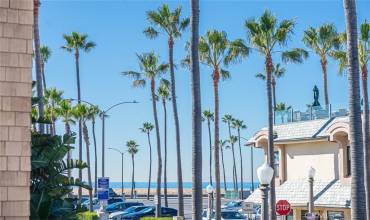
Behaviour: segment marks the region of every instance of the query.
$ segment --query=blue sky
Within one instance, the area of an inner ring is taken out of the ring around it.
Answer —
[[[40,28],[41,42],[51,48],[53,54],[46,66],[46,78],[48,86],[64,90],[66,98],[77,97],[73,56],[59,48],[64,44],[62,35],[74,31],[88,34],[90,39],[98,46],[88,54],[82,54],[80,60],[82,95],[83,99],[97,104],[103,109],[120,101],[137,100],[139,104],[121,106],[111,111],[106,123],[106,146],[120,148],[126,151],[125,142],[130,139],[136,140],[140,145],[137,157],[137,181],[146,181],[148,169],[148,149],[145,135],[137,129],[146,121],[153,121],[148,88],[138,89],[131,88],[131,80],[120,75],[123,70],[139,70],[135,54],[152,51],[160,55],[162,61],[167,61],[167,41],[164,35],[155,40],[147,40],[141,31],[149,25],[146,19],[146,11],[158,8],[164,1],[90,1],[86,0],[76,1],[61,1],[43,0],[40,11]],[[279,1],[275,0],[265,1],[209,1],[200,2],[200,35],[210,29],[225,30],[230,39],[245,38],[244,21],[248,18],[259,16],[267,9],[271,11],[280,19],[295,18],[297,22],[294,35],[288,45],[290,47],[305,47],[301,41],[304,30],[311,26],[315,27],[327,22],[336,24],[338,31],[344,31],[344,15],[341,1]],[[232,78],[220,83],[220,115],[229,114],[244,121],[249,128],[241,133],[243,137],[248,138],[260,128],[266,125],[267,114],[264,83],[255,78],[255,74],[263,70],[264,61],[258,53],[252,53],[247,59],[229,68]],[[322,76],[318,57],[310,52],[310,58],[301,65],[286,65],[286,76],[278,81],[277,90],[277,102],[284,102],[296,108],[302,108],[313,101],[312,89],[315,84],[322,90]],[[176,75],[180,123],[184,181],[191,181],[191,102],[190,79],[188,71],[179,67],[176,71]],[[328,73],[330,102],[336,105],[346,106],[347,98],[347,85],[346,76],[337,76],[337,63],[329,58]],[[211,69],[201,65],[202,109],[213,109],[213,97],[211,77]],[[171,110],[169,106],[169,135],[168,142],[169,152],[168,180],[176,181],[176,166],[174,130]],[[106,174],[114,181],[120,180],[120,156],[113,152],[107,150],[106,161]],[[174,55],[176,64],[185,56],[184,44],[189,38],[189,31],[186,31],[181,39],[176,42]],[[208,178],[208,146],[207,131],[204,124],[203,175],[205,182]],[[362,22],[370,10],[370,2],[358,0],[358,21]],[[167,1],[171,8],[182,5],[184,17],[189,15],[189,1]],[[249,148],[244,148],[243,152],[245,167],[244,179],[250,180],[249,163]],[[130,157],[126,156],[124,181],[130,181],[131,169]],[[226,161],[227,177],[231,182],[231,152],[226,150]],[[100,156],[101,138],[101,125],[99,120],[97,124],[98,152]],[[262,152],[256,151],[255,167],[263,162]],[[221,123],[221,139],[227,139],[227,126]],[[160,121],[162,130],[162,105],[158,105]],[[279,61],[279,57],[274,57],[275,62]],[[153,132],[152,139],[153,144],[155,136]],[[61,124],[58,131],[62,132]]]

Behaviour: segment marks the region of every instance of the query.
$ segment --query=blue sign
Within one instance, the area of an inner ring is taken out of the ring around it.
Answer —
[[[100,177],[102,178],[98,178],[98,190],[97,194],[98,196],[98,200],[108,200],[109,198],[109,178],[105,177]]]

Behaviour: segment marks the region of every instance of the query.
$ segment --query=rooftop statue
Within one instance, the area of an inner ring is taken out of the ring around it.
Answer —
[[[321,106],[318,100],[319,100],[319,90],[317,86],[315,85],[313,89],[314,97],[314,101],[312,105],[312,107],[317,107]]]

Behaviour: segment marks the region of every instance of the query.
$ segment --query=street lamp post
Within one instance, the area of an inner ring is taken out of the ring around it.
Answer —
[[[124,186],[123,179],[124,171],[123,173],[124,165],[124,154],[126,153],[122,152],[116,148],[107,148],[115,151],[116,151],[121,154],[121,165],[122,163],[121,168],[121,192],[123,199],[124,197]]]
[[[309,205],[308,209],[309,213],[309,216],[312,217],[314,216],[314,209],[313,192],[313,186],[314,178],[316,170],[312,167],[310,167],[309,170],[308,174],[309,190]]]
[[[105,110],[100,113],[101,118],[102,122],[102,177],[105,177],[105,117],[107,116],[106,113],[112,109],[116,107],[124,104],[133,103],[139,103],[134,100],[135,101],[128,101],[120,102],[111,106]]]
[[[265,162],[262,166],[257,169],[257,174],[260,184],[261,195],[262,201],[261,213],[262,217],[261,220],[267,220],[269,219],[268,208],[268,195],[269,185],[272,179],[274,172],[274,170]]]
[[[208,195],[208,205],[207,220],[211,220],[212,219],[213,205],[213,195],[214,187],[213,189],[212,185],[208,185],[206,188]]]
[[[251,189],[253,193],[254,189],[254,177],[253,172],[254,174],[253,155],[253,148],[254,146],[250,144],[247,143],[245,146],[250,146],[250,159],[251,177],[252,189]],[[246,141],[247,141],[249,140],[243,137],[239,137],[242,139]]]

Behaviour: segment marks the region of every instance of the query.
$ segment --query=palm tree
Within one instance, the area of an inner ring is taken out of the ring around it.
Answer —
[[[166,34],[168,39],[169,59],[170,78],[171,86],[171,95],[173,111],[175,125],[176,137],[177,166],[177,171],[178,179],[177,177],[178,191],[178,216],[184,216],[183,186],[181,159],[180,136],[180,132],[177,105],[176,89],[174,67],[173,53],[174,41],[181,37],[182,33],[187,27],[189,24],[189,18],[185,18],[181,19],[181,7],[176,8],[174,11],[170,11],[168,4],[163,4],[158,10],[154,11],[147,11],[147,17],[148,21],[154,26],[147,27],[144,31],[145,35],[151,39],[157,37],[160,31]],[[159,30],[155,29],[158,28]]]
[[[340,41],[339,36],[334,25],[335,24],[324,24],[317,28],[309,27],[304,33],[303,41],[305,45],[311,49],[315,53],[320,57],[320,61],[322,70],[323,77],[324,91],[324,95],[325,105],[328,106],[329,104],[328,84],[327,79],[327,57],[333,49],[338,49],[340,45]]]
[[[286,115],[287,111],[291,109],[291,106],[287,106],[285,103],[281,102],[282,103],[278,103],[275,109],[276,112],[280,113],[281,121],[281,123],[284,123],[284,116]]]
[[[278,23],[276,17],[272,15],[269,11],[265,11],[261,17],[258,20],[254,19],[250,19],[245,22],[245,26],[247,33],[247,38],[253,48],[264,57],[265,61],[266,81],[266,90],[268,105],[268,141],[267,156],[270,167],[274,167],[273,121],[273,110],[271,88],[271,82],[273,67],[272,55],[280,53],[282,56],[282,62],[292,62],[299,63],[303,62],[303,59],[308,57],[308,52],[300,48],[296,48],[289,50],[284,50],[287,45],[287,43],[293,33],[295,22],[294,20],[285,19]],[[273,178],[271,182],[270,211],[270,215],[272,219],[276,219],[275,206],[275,202],[276,198],[275,193],[275,179]]]
[[[94,193],[97,194],[97,185],[98,179],[97,168],[98,166],[97,151],[96,135],[95,131],[96,117],[102,112],[97,105],[93,105],[91,106],[90,106],[88,114],[88,119],[91,120],[92,124],[92,131],[94,146],[94,185]]]
[[[245,129],[247,128],[243,121],[242,120],[234,119],[232,123],[232,127],[237,130],[237,136],[239,148],[240,166],[240,175],[241,193],[241,199],[244,199],[243,192],[243,183],[244,185],[243,178],[243,159],[242,155],[241,140],[241,133],[240,135],[241,129]]]
[[[363,141],[365,165],[365,180],[366,198],[367,210],[370,209],[370,166],[370,138],[369,134],[370,130],[369,125],[369,113],[368,82],[368,67],[370,60],[370,24],[366,21],[360,25],[360,29],[358,45],[359,55],[359,63],[361,74],[362,83],[363,105],[363,118],[362,122],[363,136]],[[348,63],[347,54],[346,50],[337,50],[332,53],[332,56],[339,61],[339,73],[342,74],[344,70],[348,67]],[[341,37],[344,45],[347,39],[346,34],[342,34]],[[370,220],[370,210],[367,214]]]
[[[55,109],[56,117],[61,119],[64,124],[65,129],[65,133],[66,135],[70,135],[72,134],[70,126],[74,124],[75,124],[75,122],[73,112],[73,108],[71,105],[71,101],[69,100],[61,100],[58,104],[57,108]],[[70,161],[71,159],[71,150],[69,150],[67,154],[67,161]],[[68,170],[68,178],[72,177],[71,176],[71,172],[72,171]]]
[[[229,140],[231,145],[233,161],[233,181],[234,191],[238,192],[238,185],[236,165],[235,153],[234,144],[236,143],[236,139],[235,141],[232,141],[232,137],[231,128],[232,123],[234,120],[234,118],[230,115],[224,115],[224,117],[222,119],[223,122],[227,124],[228,128],[229,136]]]
[[[225,173],[224,158],[224,154],[223,152],[224,148],[228,148],[230,146],[227,146],[228,141],[226,140],[220,140],[219,143],[219,147],[221,151],[221,160],[223,172],[224,188],[225,194],[227,190],[227,185]]]
[[[365,194],[364,179],[364,165],[363,144],[361,122],[361,116],[359,76],[359,58],[357,29],[357,25],[356,2],[353,0],[343,0],[346,26],[347,42],[348,74],[349,106],[349,131],[350,129],[349,137],[351,149],[351,168],[352,183],[351,186],[351,219],[366,219],[366,199],[363,195]]]
[[[147,80],[150,81],[150,86],[151,96],[152,102],[153,114],[155,125],[157,145],[157,158],[158,156],[157,165],[157,186],[156,193],[157,197],[156,206],[156,217],[160,217],[161,213],[161,184],[162,162],[160,136],[158,117],[157,111],[156,100],[156,93],[155,95],[156,87],[156,78],[165,73],[168,69],[168,64],[163,63],[159,65],[158,57],[152,52],[148,53],[145,53],[141,55],[137,55],[141,72],[127,71],[123,72],[124,75],[128,76],[133,78],[133,87],[141,87],[145,86]]]
[[[42,79],[41,63],[40,46],[39,24],[38,20],[39,16],[39,11],[40,1],[38,0],[33,0],[34,4],[34,19],[33,34],[34,38],[35,54],[35,60],[36,80],[36,88],[38,100],[38,107],[39,117],[43,118],[44,116],[44,106]],[[41,134],[44,133],[44,125],[43,123],[39,123],[39,129]]]
[[[162,79],[159,87],[157,93],[162,102],[164,115],[164,197],[165,207],[168,207],[168,203],[167,182],[167,108],[166,103],[170,96],[170,90],[169,86],[170,83],[166,80]]]
[[[241,58],[246,57],[249,53],[249,49],[244,44],[243,40],[239,39],[232,41],[228,40],[226,33],[222,31],[211,30],[207,32],[205,36],[200,38],[199,47],[200,61],[212,69],[212,74],[214,94],[214,98],[215,108],[214,112],[215,116],[215,123],[214,121],[215,129],[214,133],[215,161],[215,168],[216,190],[216,219],[221,219],[221,200],[220,181],[219,158],[219,90],[218,92],[219,82],[220,78],[225,79],[230,78],[230,73],[222,67],[226,67],[230,64],[241,60]]]
[[[91,171],[90,152],[90,143],[88,129],[86,123],[89,119],[89,114],[90,110],[88,106],[80,103],[75,106],[73,110],[75,118],[80,121],[81,121],[83,129],[82,128],[83,134],[83,136],[86,148],[86,154],[88,169],[88,183],[90,187],[89,191],[89,195],[90,201],[92,201],[93,195],[92,194],[92,184]],[[92,204],[92,202],[89,203],[90,206],[89,209],[90,213],[93,209]]]
[[[211,129],[211,121],[214,121],[214,115],[210,110],[207,110],[203,111],[203,121],[207,121],[208,132],[209,140],[209,179],[210,177],[209,184],[212,185],[213,185],[212,178],[212,146]]]
[[[86,34],[81,34],[77,32],[73,32],[69,35],[62,35],[65,40],[65,45],[61,48],[71,53],[74,52],[76,71],[77,93],[77,98],[79,105],[81,102],[81,97],[80,78],[79,59],[80,55],[80,51],[88,52],[96,46],[95,42],[89,41],[88,40],[88,35]],[[83,161],[82,160],[82,123],[83,122],[79,121],[79,130],[78,135],[79,143],[79,160]],[[80,186],[78,192],[79,199],[80,199],[82,195],[82,190]],[[79,179],[82,180],[82,171],[80,168],[79,173]]]
[[[190,20],[191,27],[189,63],[191,75],[192,106],[192,199],[192,219],[198,220],[202,219],[202,159],[202,136],[201,113],[202,115],[201,106],[201,93],[199,62],[199,0],[190,0],[191,15]]]
[[[272,74],[271,76],[271,80],[273,104],[274,110],[276,107],[277,102],[276,99],[276,83],[277,79],[278,79],[284,76],[285,74],[286,70],[283,66],[282,68],[280,63],[277,63],[277,64],[273,66]],[[257,72],[256,77],[261,79],[263,80],[266,80],[266,77],[265,72],[263,73],[258,73]]]
[[[128,149],[128,153],[131,155],[132,161],[132,175],[131,192],[131,199],[134,198],[134,191],[136,186],[135,185],[135,163],[134,158],[135,160],[135,154],[139,153],[138,152],[138,146],[139,146],[134,140],[130,140],[126,142],[126,145]]]
[[[148,201],[150,196],[151,182],[151,178],[152,160],[152,149],[150,136],[150,132],[153,130],[154,126],[149,122],[144,122],[142,128],[140,128],[141,132],[145,133],[147,136],[149,148],[149,169],[148,186],[147,195],[147,199]]]
[[[45,90],[44,100],[45,100],[47,112],[49,112],[50,116],[51,124],[51,135],[56,135],[56,127],[55,123],[57,118],[56,116],[56,112],[55,112],[60,101],[62,101],[62,99],[63,91],[60,91],[55,88],[52,88]]]
[[[46,86],[45,69],[45,65],[50,57],[51,55],[51,51],[49,47],[47,46],[42,46],[40,47],[41,63],[41,69],[42,75],[43,87],[44,93],[46,90],[47,86]]]

